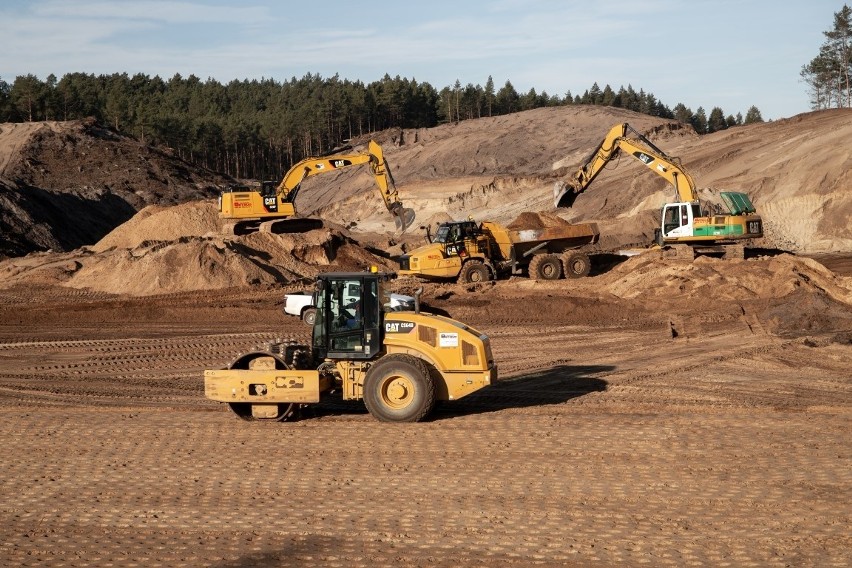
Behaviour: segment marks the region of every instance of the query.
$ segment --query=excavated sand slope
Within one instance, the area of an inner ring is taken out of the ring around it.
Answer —
[[[852,139],[852,110],[845,109],[814,112],[779,121],[739,127],[699,137],[690,127],[619,109],[588,107],[564,107],[539,109],[502,117],[486,118],[414,132],[398,132],[381,140],[405,204],[416,209],[419,225],[437,215],[508,222],[521,211],[548,211],[573,221],[598,221],[604,243],[611,247],[651,241],[661,205],[674,199],[673,189],[636,160],[624,155],[609,165],[570,209],[553,209],[552,184],[581,165],[612,127],[626,121],[670,155],[680,157],[686,170],[692,174],[702,198],[717,202],[719,191],[744,191],[749,195],[765,221],[765,246],[805,253],[852,251],[852,187],[852,154],[848,150],[848,140]],[[387,231],[390,223],[368,175],[348,170],[334,180],[315,178],[316,190],[303,192],[300,204],[304,211],[319,208],[323,217],[342,223],[357,222],[354,230]]]

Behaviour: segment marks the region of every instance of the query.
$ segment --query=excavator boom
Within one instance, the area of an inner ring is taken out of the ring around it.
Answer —
[[[697,194],[692,177],[684,170],[679,159],[668,155],[626,122],[613,127],[600,144],[589,156],[568,181],[560,183],[554,190],[554,206],[559,207],[570,207],[577,195],[585,191],[592,182],[610,161],[614,159],[623,151],[640,161],[650,169],[670,182],[674,186],[679,202],[692,202],[697,200]]]

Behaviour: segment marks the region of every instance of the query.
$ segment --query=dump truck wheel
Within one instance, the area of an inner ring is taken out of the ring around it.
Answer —
[[[259,369],[277,369],[286,370],[290,368],[280,356],[266,352],[252,352],[239,357],[229,365],[228,369],[240,369],[244,370]],[[276,413],[265,412],[263,418],[256,417],[253,412],[251,403],[228,403],[230,408],[239,418],[249,421],[257,420],[270,421],[285,421],[291,418],[295,413],[298,406],[294,403],[285,403],[277,404]]]
[[[413,356],[404,354],[391,354],[381,359],[368,370],[364,383],[364,401],[370,414],[380,421],[389,422],[418,422],[430,413],[435,403],[435,387],[425,361]]]
[[[583,253],[571,253],[563,256],[563,267],[566,278],[578,278],[587,276],[590,272],[591,265],[589,257]]]
[[[304,323],[310,326],[314,325],[316,318],[316,308],[310,308],[305,310],[302,314],[302,319]]]
[[[541,254],[534,256],[530,262],[528,270],[531,278],[541,280],[556,280],[560,278],[562,273],[562,263],[558,256],[551,254]]]
[[[459,277],[459,283],[476,283],[485,282],[490,280],[490,272],[487,266],[479,260],[470,260],[463,265]]]

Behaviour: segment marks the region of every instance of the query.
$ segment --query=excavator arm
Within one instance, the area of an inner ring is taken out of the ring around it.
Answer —
[[[626,122],[613,127],[601,143],[589,156],[574,174],[566,181],[557,183],[554,189],[554,206],[559,207],[570,207],[577,195],[585,191],[592,182],[608,163],[619,155],[622,151],[635,158],[673,185],[680,202],[695,202],[698,198],[692,178],[683,168],[678,158],[669,156]]]
[[[404,208],[398,194],[389,166],[384,158],[381,145],[370,139],[367,153],[344,154],[319,158],[307,158],[299,162],[288,171],[276,189],[276,194],[282,203],[293,203],[300,188],[301,182],[307,177],[340,169],[351,166],[368,163],[385,206],[394,218],[397,229],[404,231],[410,226],[414,219],[414,213],[412,209]]]

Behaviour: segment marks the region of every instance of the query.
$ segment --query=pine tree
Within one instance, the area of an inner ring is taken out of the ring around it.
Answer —
[[[852,9],[844,4],[841,10],[834,14],[833,28],[823,33],[826,38],[817,56],[801,68],[800,75],[811,91],[811,108],[815,110],[832,107],[852,106],[852,57]]]
[[[748,124],[759,123],[763,122],[763,120],[760,112],[756,106],[751,106],[747,112],[744,120],[744,124]]]
[[[707,132],[707,120],[705,112],[703,108],[699,106],[694,115],[692,119],[691,123],[696,132],[700,134],[703,134]]]
[[[486,84],[484,91],[485,103],[487,110],[488,116],[491,117],[492,116],[493,108],[495,101],[495,89],[493,80],[491,75],[489,75]]]
[[[834,14],[834,25],[833,29],[824,33],[830,50],[834,55],[836,59],[840,77],[838,88],[842,93],[845,89],[845,97],[841,97],[838,106],[844,106],[841,101],[845,98],[845,107],[852,107],[852,90],[850,86],[850,72],[852,72],[852,9],[845,4],[840,11]]]
[[[601,95],[601,104],[605,106],[613,106],[616,95],[608,83],[604,89]]]
[[[714,107],[709,115],[707,127],[710,133],[726,129],[727,125],[722,109],[719,107]]]
[[[0,122],[5,122],[9,120],[10,108],[11,105],[9,93],[10,87],[0,76]]]
[[[693,118],[693,114],[691,110],[682,103],[678,103],[674,108],[674,119],[685,124],[692,124]]]
[[[518,110],[519,95],[509,80],[507,80],[503,87],[496,93],[496,105],[498,109],[498,114],[509,114]]]
[[[11,87],[10,92],[10,98],[14,108],[25,121],[30,122],[43,119],[44,93],[44,85],[34,74],[27,74],[29,75],[17,77]]]

